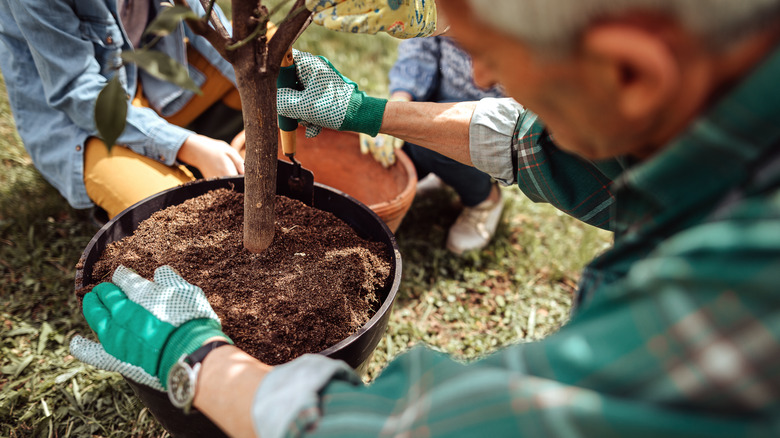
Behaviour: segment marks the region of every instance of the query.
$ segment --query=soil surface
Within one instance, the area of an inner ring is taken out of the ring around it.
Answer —
[[[390,251],[383,243],[369,242],[359,237],[350,227],[330,213],[307,206],[298,201],[277,195],[275,235],[272,245],[262,254],[254,254],[243,248],[243,194],[224,189],[218,189],[156,213],[141,223],[134,234],[108,246],[93,270],[93,278],[108,281],[115,268],[121,263],[148,279],[152,279],[154,270],[161,265],[170,265],[188,281],[202,288],[222,323],[224,332],[243,350],[267,364],[280,364],[306,353],[319,352],[352,334],[370,319],[381,302],[377,293],[390,279]],[[89,285],[76,293],[83,295],[95,285]]]

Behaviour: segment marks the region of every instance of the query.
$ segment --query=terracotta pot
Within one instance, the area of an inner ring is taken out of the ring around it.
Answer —
[[[388,227],[370,208],[337,190],[315,182],[313,208],[330,212],[348,224],[364,239],[385,242],[391,262],[391,272],[385,287],[377,291],[381,298],[381,304],[375,315],[359,330],[340,342],[320,352],[329,357],[343,360],[363,375],[371,359],[374,350],[384,335],[401,279],[401,256],[395,239]],[[95,282],[92,275],[94,265],[109,244],[132,234],[141,222],[157,211],[169,206],[178,204],[218,188],[226,188],[240,192],[244,191],[244,177],[227,178],[199,181],[167,190],[145,199],[123,211],[101,228],[88,244],[77,266],[75,282],[76,291]],[[225,436],[207,417],[196,411],[185,416],[182,411],[171,404],[167,394],[137,383],[127,380],[132,389],[154,416],[173,437],[221,437]]]
[[[396,150],[397,160],[396,164],[386,169],[369,154],[361,154],[358,134],[324,129],[317,137],[305,139],[305,131],[301,126],[297,133],[297,152],[295,158],[306,168],[313,172],[315,181],[347,193],[372,209],[388,226],[393,233],[397,230],[413,201],[416,189],[417,178],[415,168],[409,157],[401,150]],[[278,157],[287,161],[280,149]]]

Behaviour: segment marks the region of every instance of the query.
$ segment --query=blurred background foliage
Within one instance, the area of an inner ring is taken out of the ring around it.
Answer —
[[[34,168],[17,135],[4,84],[0,81],[0,292],[0,437],[155,437],[167,435],[135,397],[121,377],[85,366],[69,355],[67,345],[73,334],[89,332],[73,294],[75,264],[97,228],[89,221],[89,212],[73,210]],[[460,211],[453,191],[446,188],[416,199],[396,236],[403,256],[403,285],[386,335],[378,347],[367,380],[374,378],[391,358],[419,342],[469,361],[510,343],[537,340],[552,332],[566,321],[579,272],[586,262],[609,245],[610,235],[574,220],[547,205],[530,203],[516,187],[503,190],[507,205],[495,239],[484,251],[456,258],[443,248],[448,229]],[[342,34],[311,26],[294,46],[298,49],[326,56],[343,73],[371,95],[387,95],[387,73],[395,58],[397,41],[387,36]]]

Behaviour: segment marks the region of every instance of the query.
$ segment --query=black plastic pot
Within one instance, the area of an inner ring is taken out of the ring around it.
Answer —
[[[392,258],[390,280],[380,292],[382,303],[377,313],[360,330],[320,353],[332,358],[343,360],[362,374],[368,366],[375,348],[385,333],[392,306],[396,297],[401,278],[401,256],[394,237],[387,226],[372,210],[353,198],[335,189],[315,183],[313,206],[318,209],[330,212],[351,226],[361,237],[386,244]],[[167,190],[152,196],[126,209],[102,227],[91,240],[82,255],[76,271],[76,290],[93,283],[92,269],[108,244],[132,234],[141,222],[157,211],[172,205],[176,205],[215,189],[226,188],[240,192],[244,192],[244,180],[242,176],[196,182]],[[226,436],[207,418],[196,410],[186,416],[170,403],[166,394],[128,380],[133,390],[167,431],[174,437],[215,437]],[[285,184],[277,184],[279,194],[289,195],[285,193]],[[280,161],[280,166],[288,164]]]

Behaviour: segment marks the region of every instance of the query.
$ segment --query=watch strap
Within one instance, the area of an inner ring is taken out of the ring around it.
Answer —
[[[175,363],[179,362],[182,358],[188,356],[201,347],[211,339],[218,339],[233,342],[222,332],[220,321],[209,318],[199,318],[187,321],[171,333],[166,342],[160,356],[158,368],[158,376],[161,381],[167,380],[167,374]]]
[[[215,340],[204,345],[200,347],[192,353],[185,357],[184,361],[192,366],[203,361],[207,355],[215,349],[224,345],[232,345],[228,342],[223,340]]]

